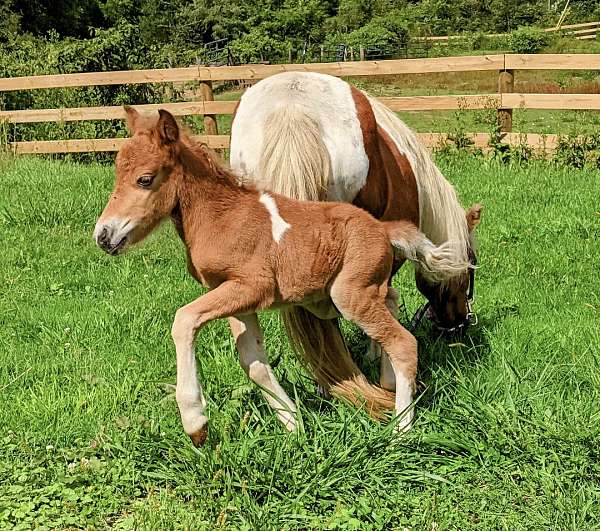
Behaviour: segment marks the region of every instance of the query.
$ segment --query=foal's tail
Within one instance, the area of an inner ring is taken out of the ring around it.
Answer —
[[[256,182],[261,189],[269,190],[295,199],[318,201],[326,198],[328,181],[331,173],[331,163],[329,153],[323,139],[322,126],[303,109],[292,103],[274,109],[265,121],[263,145]],[[281,312],[286,331],[294,350],[320,385],[332,394],[365,408],[372,417],[380,419],[385,411],[394,411],[394,394],[370,383],[352,359],[341,333],[338,320],[321,320],[302,307],[294,307]]]
[[[451,242],[446,242],[438,246],[434,245],[414,224],[406,221],[395,221],[393,222],[383,222],[391,242],[399,257],[412,261],[427,276],[433,280],[444,282],[463,274],[469,266],[467,262],[457,261],[455,251]]]

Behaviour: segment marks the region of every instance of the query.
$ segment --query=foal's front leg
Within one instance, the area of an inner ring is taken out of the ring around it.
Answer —
[[[205,402],[201,387],[197,379],[194,340],[201,327],[213,320],[233,315],[253,307],[251,303],[252,297],[238,282],[230,281],[224,283],[191,303],[179,309],[176,313],[172,328],[172,336],[176,347],[177,359],[177,376],[176,397],[184,430],[192,440],[195,446],[203,445],[207,435],[207,418],[204,414]]]
[[[241,365],[248,376],[252,380],[261,388],[264,398],[275,411],[279,419],[289,431],[294,431],[296,427],[296,406],[290,399],[277,380],[269,364],[265,350],[263,337],[256,313],[251,315],[238,316],[229,318],[230,327],[237,345]]]

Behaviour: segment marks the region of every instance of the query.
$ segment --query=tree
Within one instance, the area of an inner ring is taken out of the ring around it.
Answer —
[[[37,35],[44,35],[51,31],[55,31],[61,36],[90,37],[90,27],[105,27],[105,20],[97,0],[13,0],[12,10],[20,17],[22,30]]]

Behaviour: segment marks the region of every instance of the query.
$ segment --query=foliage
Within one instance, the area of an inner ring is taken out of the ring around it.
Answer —
[[[516,53],[536,53],[549,43],[548,33],[539,28],[533,27],[521,27],[509,34],[508,43],[511,50]]]
[[[266,1],[254,0],[41,0],[0,0],[0,40],[12,35],[28,33],[41,38],[53,33],[60,37],[91,38],[97,30],[116,28],[129,24],[135,26],[142,49],[168,48],[166,54],[174,65],[186,64],[205,42],[228,37],[237,51],[247,57],[266,57],[270,53],[277,55],[291,44],[296,49],[332,41],[335,37],[356,45],[374,46],[395,45],[406,41],[408,31],[414,35],[467,33],[473,36],[468,44],[471,49],[479,49],[483,44],[483,34],[510,31],[520,26],[535,24],[542,25],[554,23],[557,16],[553,6],[544,0],[525,2],[517,0],[491,0],[487,2],[432,0],[270,0]],[[570,22],[587,17],[597,8],[590,0],[572,0]]]
[[[271,60],[283,57],[287,47],[281,42],[274,39],[266,32],[260,28],[254,28],[249,33],[244,35],[232,43],[231,49],[233,54],[240,62],[245,63],[260,62],[265,61],[268,56]]]
[[[357,48],[361,46],[366,47],[381,47],[396,46],[404,44],[408,41],[408,31],[406,25],[397,17],[386,18],[382,17],[378,17],[365,25],[349,33],[344,40],[347,45]]]
[[[558,145],[554,157],[555,161],[561,164],[577,168],[584,168],[586,167],[600,170],[600,134],[583,134],[572,133],[572,134],[559,136]]]
[[[407,7],[406,14],[412,25],[422,34],[444,35],[468,32],[478,32],[491,33],[508,32],[522,25],[529,25],[534,23],[546,24],[555,19],[557,15],[549,11],[545,0],[537,0],[525,2],[518,0],[491,0],[487,2],[474,2],[466,1],[448,2],[444,0],[423,0],[419,2],[410,3]]]
[[[21,29],[25,32],[41,35],[54,31],[63,36],[82,37],[89,36],[89,27],[100,27],[104,24],[99,0],[11,0],[12,10],[17,13],[20,19]]]
[[[166,66],[167,58],[163,58],[164,51],[159,51],[155,46],[147,47],[140,40],[139,33],[133,24],[123,23],[119,26],[103,30],[96,30],[90,39],[59,38],[54,34],[45,39],[36,38],[27,35],[13,38],[0,49],[0,76],[6,77],[78,72],[137,69]],[[166,100],[166,85],[114,85],[87,87],[72,89],[53,89],[29,91],[4,92],[0,97],[0,103],[3,109],[26,109],[113,105],[160,102]],[[109,137],[124,135],[125,131],[121,122],[100,121],[96,122],[86,122],[22,124],[8,131],[8,141],[20,140]]]

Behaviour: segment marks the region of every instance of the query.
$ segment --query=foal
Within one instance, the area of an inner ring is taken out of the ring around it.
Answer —
[[[349,204],[302,202],[240,186],[234,175],[214,161],[201,145],[194,144],[180,129],[170,113],[160,109],[158,118],[141,116],[135,109],[125,107],[132,137],[125,142],[117,155],[115,188],[95,228],[94,237],[98,245],[113,256],[144,238],[166,217],[171,217],[186,247],[189,272],[210,291],[177,311],[171,328],[177,355],[177,378],[176,397],[184,429],[197,447],[206,439],[205,401],[197,377],[193,343],[198,330],[212,320],[226,317],[230,319],[242,365],[248,376],[262,388],[263,395],[290,432],[296,428],[296,407],[277,381],[267,360],[256,311],[300,305],[316,313],[330,298],[341,316],[356,323],[389,354],[395,377],[395,413],[400,416],[398,430],[408,429],[412,418],[411,403],[417,365],[417,346],[415,338],[395,320],[389,309],[391,296],[388,286],[394,251],[419,263],[433,275],[447,277],[460,273],[464,267],[450,265],[443,248],[434,247],[414,226],[406,222],[381,223],[366,212]]]

